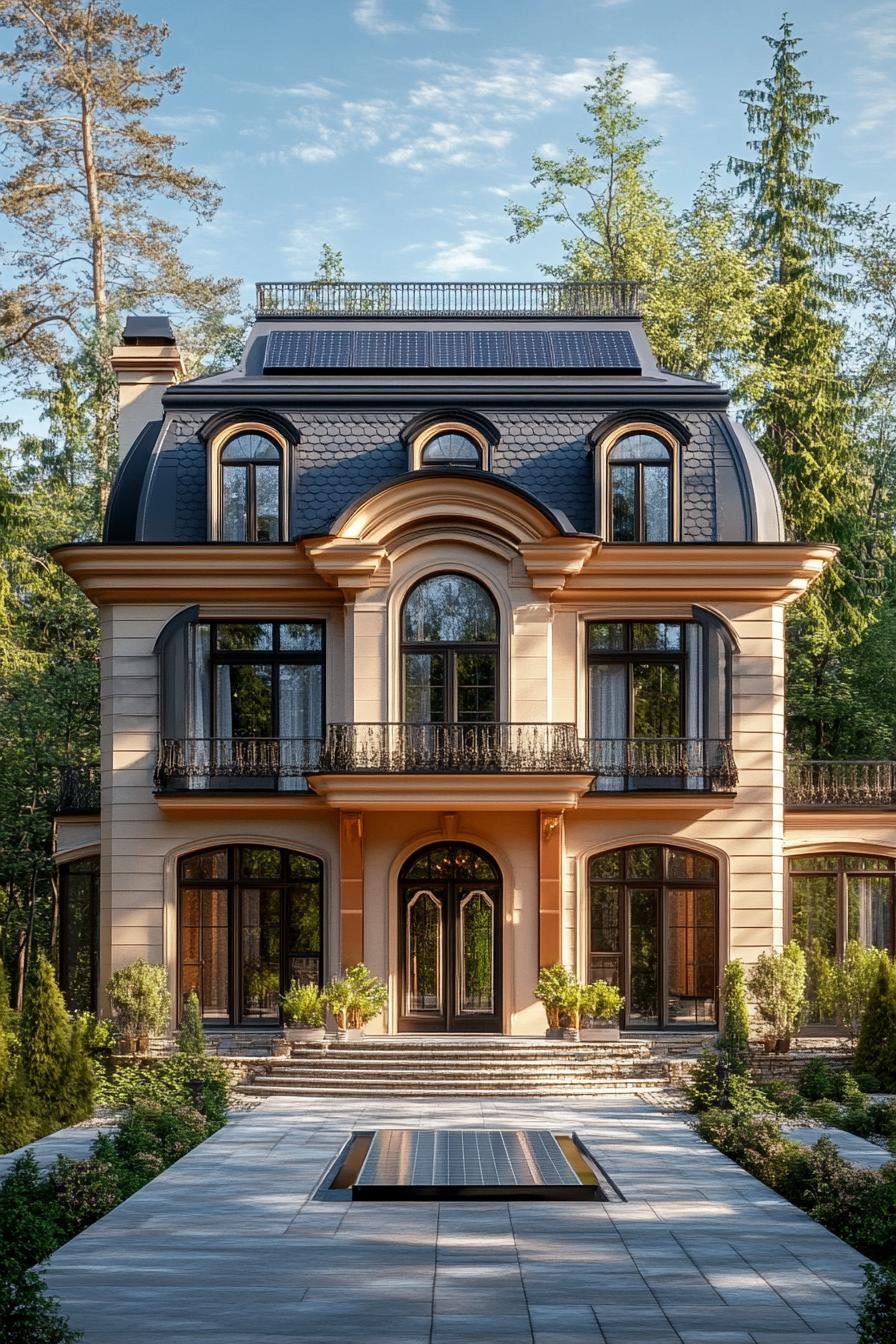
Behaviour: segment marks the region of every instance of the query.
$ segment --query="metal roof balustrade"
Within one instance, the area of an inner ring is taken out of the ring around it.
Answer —
[[[259,282],[256,286],[256,314],[257,318],[290,317],[524,317],[576,318],[589,317],[637,318],[640,314],[641,286],[632,281],[580,282],[341,282],[304,281],[300,282]]]

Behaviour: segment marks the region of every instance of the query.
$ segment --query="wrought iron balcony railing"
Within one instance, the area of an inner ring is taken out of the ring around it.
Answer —
[[[587,773],[589,769],[573,724],[494,723],[454,723],[415,724],[397,723],[330,724],[318,767],[322,773],[382,773],[389,774],[444,773],[470,774]]]
[[[469,317],[588,317],[592,316],[635,317],[640,313],[641,289],[635,281],[608,282],[336,282],[308,281],[304,282],[261,282],[256,285],[256,313],[259,318],[321,315],[335,317],[355,316],[426,317],[464,316]]]
[[[95,764],[74,766],[64,766],[61,771],[59,792],[57,806],[57,815],[97,812],[100,810],[100,768]]]
[[[304,775],[318,767],[322,738],[217,738],[161,739],[154,776],[156,790],[243,788],[274,789],[284,791],[304,791],[309,788]]]
[[[710,792],[733,792],[737,783],[737,772],[730,740],[724,739],[667,738],[587,739],[584,744],[590,768],[595,776],[592,786],[594,792],[619,792],[633,790],[666,790],[675,789]]]
[[[785,783],[785,803],[792,807],[827,808],[887,808],[896,806],[896,761],[884,760],[839,760],[819,761],[793,757],[787,760]]]

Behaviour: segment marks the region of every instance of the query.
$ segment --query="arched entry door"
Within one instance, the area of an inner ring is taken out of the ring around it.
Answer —
[[[455,843],[429,846],[408,859],[399,877],[401,956],[401,996],[398,1030],[421,1032],[501,1032],[501,953],[502,895],[499,868],[487,854],[472,846]]]

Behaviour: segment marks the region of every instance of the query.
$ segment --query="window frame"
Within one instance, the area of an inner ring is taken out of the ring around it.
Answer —
[[[622,1012],[622,1026],[627,1027],[629,1006],[631,999],[631,904],[627,897],[629,889],[657,892],[657,965],[656,988],[657,1021],[654,1027],[636,1021],[630,1029],[638,1031],[708,1031],[718,1027],[720,1018],[721,972],[720,958],[722,931],[722,872],[718,858],[686,843],[647,840],[640,843],[616,845],[591,853],[585,860],[585,907],[584,972],[586,981],[591,981],[596,972],[593,968],[594,958],[617,957],[619,987],[625,996],[625,1005]],[[714,997],[715,1018],[712,1023],[690,1022],[668,1016],[666,1009],[669,999],[668,971],[669,965],[670,903],[666,892],[678,889],[711,890],[714,894],[714,942],[713,961],[715,988]],[[617,886],[618,913],[619,953],[592,949],[592,889],[596,886]],[[715,871],[712,878],[677,878],[669,875],[670,855],[673,851],[684,852],[713,863]],[[647,848],[660,850],[660,872],[653,876],[628,876],[627,856],[637,850]],[[618,877],[592,876],[592,864],[610,854],[621,855],[620,873]]]
[[[500,607],[490,587],[476,576],[460,570],[438,570],[421,577],[411,584],[403,595],[399,610],[398,622],[400,675],[399,680],[399,721],[404,724],[412,723],[407,716],[407,691],[406,658],[407,654],[429,654],[440,650],[445,658],[445,680],[446,700],[450,688],[453,716],[435,722],[449,725],[463,722],[464,726],[474,726],[478,723],[498,723],[502,721],[501,646],[502,627]],[[409,601],[418,588],[439,577],[456,577],[478,584],[487,595],[494,609],[496,634],[494,641],[483,642],[465,641],[411,641],[404,638],[405,611]],[[493,653],[495,658],[495,716],[493,720],[460,721],[456,718],[458,693],[456,669],[457,655]]]
[[[600,534],[608,544],[653,546],[670,544],[680,541],[681,488],[680,483],[681,461],[681,444],[678,438],[659,424],[649,421],[633,421],[616,427],[601,442],[598,464],[599,476],[598,490],[601,503],[600,514]],[[668,470],[669,476],[668,503],[668,538],[664,541],[647,541],[644,536],[643,495],[643,467],[652,463],[636,460],[622,465],[636,466],[636,537],[628,541],[616,540],[613,534],[613,505],[611,452],[623,439],[634,435],[645,435],[657,439],[669,452]]]
[[[281,891],[280,912],[280,984],[287,988],[288,955],[284,935],[284,917],[287,906],[287,888],[303,879],[289,878],[289,857],[297,855],[317,865],[319,886],[318,909],[320,936],[320,953],[318,959],[318,985],[321,989],[325,981],[325,961],[327,949],[326,906],[326,866],[321,856],[305,850],[262,841],[237,843],[225,841],[207,845],[178,855],[176,875],[177,917],[177,941],[175,1015],[178,1024],[182,1019],[184,1002],[183,985],[183,890],[188,889],[226,889],[228,916],[228,1019],[202,1019],[212,1024],[239,1028],[254,1023],[274,1023],[275,1019],[244,1018],[242,1013],[243,968],[241,887]],[[242,849],[271,849],[280,853],[280,875],[276,877],[242,877],[240,871]],[[182,865],[187,861],[224,850],[227,856],[227,876],[216,878],[185,878]],[[275,1022],[283,1023],[282,1006]]]
[[[290,461],[289,445],[283,435],[266,423],[249,421],[230,425],[212,440],[211,450],[213,466],[210,499],[210,538],[224,545],[275,545],[289,542],[288,502],[288,465]],[[239,463],[228,464],[221,461],[224,450],[243,435],[256,435],[269,440],[278,452],[278,538],[274,541],[258,541],[257,534],[255,464],[249,460],[243,465],[247,472],[247,536],[241,541],[227,540],[223,537],[224,511],[224,484],[225,468]]]
[[[269,664],[271,668],[271,719],[272,731],[269,740],[280,741],[280,723],[279,668],[284,665],[321,666],[320,699],[320,720],[323,734],[326,728],[327,683],[326,648],[326,621],[319,618],[294,617],[266,617],[254,620],[221,618],[197,620],[194,624],[209,626],[209,720],[211,741],[219,738],[217,719],[218,715],[217,669],[221,666]],[[217,643],[217,627],[226,625],[270,625],[272,629],[272,645],[270,649],[256,650],[219,650]],[[320,629],[321,640],[319,650],[281,650],[280,645],[280,626],[291,624],[312,625]],[[250,740],[231,737],[227,740]]]
[[[58,951],[59,984],[69,1011],[76,1011],[75,1005],[70,1003],[69,962],[70,951],[69,944],[68,909],[70,898],[70,887],[71,869],[80,864],[89,864],[93,867],[88,875],[91,879],[89,920],[90,926],[92,971],[89,1004],[80,1006],[96,1014],[98,1001],[99,957],[100,953],[100,854],[96,852],[61,860],[58,865],[59,934]]]
[[[627,670],[626,699],[626,730],[624,741],[635,738],[634,726],[635,692],[633,673],[634,665],[642,663],[675,666],[679,669],[679,723],[684,730],[687,725],[687,700],[688,678],[687,626],[697,622],[674,618],[641,618],[621,621],[596,618],[585,621],[587,733],[588,738],[595,738],[590,669],[594,664],[624,665]],[[633,626],[645,624],[678,625],[682,631],[679,650],[638,650],[633,647]],[[590,630],[596,625],[622,625],[625,632],[625,648],[617,651],[591,649]],[[682,731],[672,737],[687,738],[687,731]],[[701,666],[701,678],[705,672]],[[705,721],[700,727],[705,730]]]
[[[809,850],[803,853],[788,853],[785,913],[788,939],[794,937],[793,916],[793,879],[803,877],[834,877],[836,881],[836,939],[835,956],[838,962],[842,962],[848,941],[849,919],[848,898],[849,878],[857,876],[887,876],[890,881],[890,923],[888,951],[891,957],[896,953],[896,857],[881,853],[862,853],[846,848],[821,850]],[[793,860],[836,860],[836,867],[795,869]],[[868,868],[856,863],[847,863],[846,859],[862,859],[885,860],[890,866],[886,868]]]
[[[434,471],[438,470],[461,471],[477,471],[488,472],[490,468],[490,445],[486,436],[473,425],[463,420],[445,420],[427,426],[414,436],[409,446],[409,471]],[[479,464],[445,462],[424,463],[423,458],[425,448],[432,440],[446,434],[459,434],[473,443],[479,450]]]

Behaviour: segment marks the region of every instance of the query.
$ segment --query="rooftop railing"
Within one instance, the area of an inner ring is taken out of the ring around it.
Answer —
[[[785,803],[791,807],[824,808],[888,808],[896,806],[896,762],[888,760],[827,760],[823,761],[792,757],[787,761],[785,783]]]
[[[638,317],[642,295],[638,283],[629,281],[607,282],[343,282],[306,281],[302,282],[259,282],[256,286],[256,314],[258,318],[315,316],[464,317]]]

